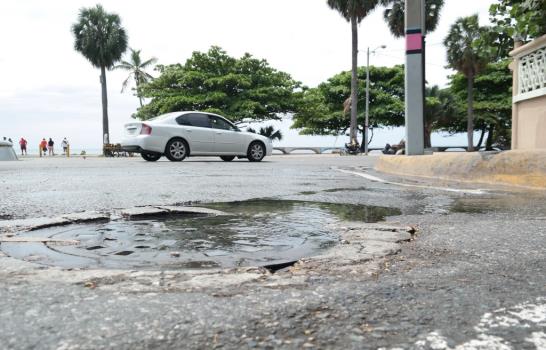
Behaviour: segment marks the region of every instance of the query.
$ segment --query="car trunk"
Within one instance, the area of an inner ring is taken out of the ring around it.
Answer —
[[[136,123],[132,123],[126,124],[124,128],[125,130],[125,134],[129,136],[132,136],[139,135],[141,131],[142,127],[142,123],[138,122]]]

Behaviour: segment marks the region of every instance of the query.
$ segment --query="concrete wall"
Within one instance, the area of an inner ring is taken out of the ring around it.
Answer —
[[[546,149],[546,35],[545,35],[525,45],[517,47],[509,54],[515,59],[511,66],[514,75],[513,94],[512,139],[512,149],[529,150],[535,150]]]
[[[546,95],[519,102],[518,105],[518,111],[515,122],[518,124],[516,140],[517,140],[517,149],[546,149]]]

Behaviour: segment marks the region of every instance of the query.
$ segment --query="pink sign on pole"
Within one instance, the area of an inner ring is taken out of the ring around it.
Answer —
[[[421,33],[414,33],[410,34],[406,34],[406,51],[411,51],[422,50],[422,37]]]

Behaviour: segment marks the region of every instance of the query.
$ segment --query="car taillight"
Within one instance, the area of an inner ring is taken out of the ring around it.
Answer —
[[[145,124],[142,124],[142,126],[140,134],[143,135],[151,135],[152,131],[152,129],[149,125]]]

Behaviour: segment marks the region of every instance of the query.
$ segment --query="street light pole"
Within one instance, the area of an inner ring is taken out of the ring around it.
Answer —
[[[367,51],[366,77],[366,97],[365,114],[364,137],[364,149],[365,155],[368,155],[369,149],[368,151],[369,127],[369,99],[370,81],[369,66],[370,54],[370,49],[368,46]],[[375,53],[378,49],[382,49],[386,48],[386,45],[381,45],[373,50],[371,53]]]
[[[369,70],[369,65],[370,49],[368,46],[367,50],[367,54],[366,77],[366,94],[365,115],[364,138],[364,147],[365,155],[368,155],[368,143],[369,133],[368,135],[369,129],[369,87],[370,83]]]
[[[426,3],[425,0],[406,0],[405,5],[406,58],[405,71],[405,101],[406,147],[405,151],[406,155],[420,155],[424,154],[424,96],[425,79],[424,75],[425,69],[425,45],[424,36],[426,32],[425,18],[426,14],[425,7]]]

